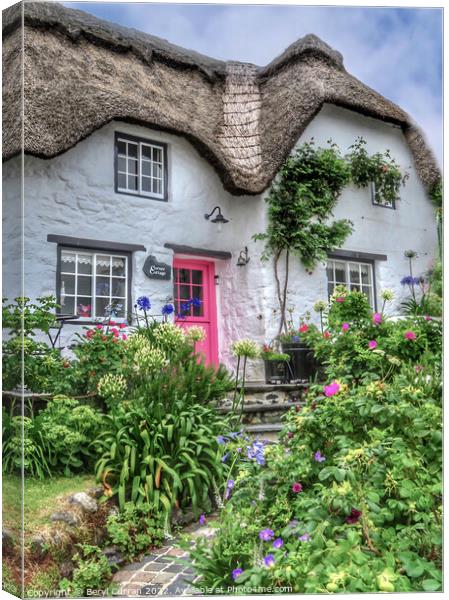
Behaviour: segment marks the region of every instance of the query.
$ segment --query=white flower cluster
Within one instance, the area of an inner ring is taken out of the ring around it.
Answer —
[[[151,345],[149,341],[145,340],[137,349],[134,355],[134,369],[137,373],[142,374],[160,371],[162,369],[168,364],[168,360],[164,352],[160,349]]]
[[[122,375],[109,374],[102,376],[97,385],[97,390],[100,397],[105,398],[119,399],[123,397],[127,387],[126,379]]]
[[[252,359],[260,356],[260,350],[257,344],[253,341],[249,339],[242,339],[232,343],[231,350],[234,356],[239,357],[244,357]]]
[[[157,346],[168,352],[175,351],[187,340],[183,329],[175,324],[169,322],[165,322],[157,326],[154,331],[154,336]]]
[[[185,331],[185,335],[188,341],[193,343],[200,342],[204,341],[206,338],[206,332],[204,328],[200,326],[195,326],[195,325],[190,327]]]

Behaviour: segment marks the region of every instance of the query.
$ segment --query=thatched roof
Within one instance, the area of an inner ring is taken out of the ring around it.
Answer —
[[[325,103],[330,103],[401,126],[412,151],[419,175],[427,188],[440,177],[438,167],[418,128],[404,111],[349,74],[344,68],[342,56],[314,35],[308,35],[294,43],[281,55],[265,67],[239,62],[223,62],[174,45],[160,38],[98,19],[82,11],[72,10],[55,3],[26,3],[7,8],[3,14],[4,99],[3,156],[6,160],[21,151],[21,96],[20,65],[22,57],[22,10],[24,26],[24,134],[25,152],[43,158],[50,158],[66,151],[94,131],[112,120],[128,121],[183,135],[214,165],[227,189],[236,194],[257,194],[267,187],[304,129]]]

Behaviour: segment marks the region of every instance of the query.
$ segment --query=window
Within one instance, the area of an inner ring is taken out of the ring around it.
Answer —
[[[371,190],[372,204],[376,206],[380,206],[385,208],[396,209],[396,205],[395,200],[389,201],[387,201],[380,196],[376,189],[375,181],[371,181]]]
[[[126,318],[129,304],[130,274],[129,255],[124,253],[110,253],[100,250],[79,249],[59,247],[58,292],[58,302],[60,306],[60,313],[64,314],[77,315],[82,319],[92,320],[105,318],[111,305],[114,309],[114,318]]]
[[[334,290],[337,285],[345,285],[347,289],[352,291],[357,290],[366,294],[373,309],[375,308],[375,292],[373,262],[362,262],[346,260],[335,258],[337,259],[328,259],[327,265],[328,295],[331,296]]]
[[[115,188],[117,192],[141,196],[146,196],[154,199],[167,200],[167,150],[164,144],[116,133],[115,144]]]
[[[176,315],[181,313],[186,317],[204,317],[204,289],[205,283],[203,275],[205,271],[198,269],[178,268],[174,268],[174,296]],[[197,299],[201,303],[193,304],[188,308],[181,308],[191,299]]]

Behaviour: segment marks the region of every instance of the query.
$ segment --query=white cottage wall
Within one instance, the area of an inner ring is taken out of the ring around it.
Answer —
[[[25,158],[24,249],[25,294],[33,297],[56,293],[56,244],[47,242],[48,234],[145,245],[146,251],[133,254],[132,300],[143,294],[150,296],[156,311],[172,296],[172,282],[150,280],[143,274],[142,267],[147,254],[153,254],[161,261],[171,262],[173,252],[163,246],[166,242],[232,252],[232,260],[216,260],[218,320],[220,360],[231,366],[235,363],[228,349],[232,340],[249,337],[261,343],[271,340],[277,329],[277,306],[272,264],[261,262],[262,242],[252,242],[252,235],[266,229],[266,206],[262,196],[235,197],[225,191],[216,172],[184,138],[132,124],[111,122],[65,153],[48,161],[29,156]],[[409,247],[419,252],[415,273],[423,272],[432,265],[436,247],[436,231],[432,206],[415,171],[410,151],[399,128],[334,106],[325,105],[298,140],[298,145],[313,138],[317,145],[324,145],[330,137],[345,152],[358,136],[365,137],[370,152],[383,151],[388,148],[401,167],[410,173],[396,210],[373,206],[369,189],[345,189],[335,211],[335,218],[349,217],[354,223],[354,231],[344,245],[345,249],[387,255],[388,261],[376,263],[377,290],[387,287],[394,289],[398,302],[404,294],[398,281],[407,271],[407,263],[402,254]],[[164,142],[168,145],[169,177],[168,203],[114,192],[114,135],[116,131]],[[17,241],[20,234],[20,197],[17,184],[20,173],[20,159],[15,158],[4,164],[4,289],[8,296],[16,295],[17,277],[10,265],[17,252]],[[289,290],[289,306],[294,307],[298,315],[312,310],[313,302],[328,295],[325,266],[320,264],[310,276],[296,259],[292,259]],[[219,235],[215,225],[205,220],[203,215],[218,204],[229,221]],[[246,245],[249,249],[250,261],[246,267],[236,267],[238,254]],[[63,343],[67,344],[79,326],[66,326]],[[250,375],[255,378],[261,377],[261,363],[251,365]]]

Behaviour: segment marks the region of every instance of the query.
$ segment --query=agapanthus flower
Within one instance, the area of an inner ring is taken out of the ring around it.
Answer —
[[[243,573],[243,569],[239,568],[232,570],[232,577],[234,581]]]
[[[377,312],[375,312],[372,317],[372,319],[373,323],[377,325],[381,324],[382,320],[382,314]]]
[[[375,340],[370,340],[368,343],[368,345],[369,349],[373,350],[373,349],[377,348],[378,344],[379,343]]]
[[[416,340],[417,336],[414,332],[409,330],[404,333],[404,338],[408,340]]]
[[[318,450],[314,455],[314,459],[315,461],[320,463],[326,460],[326,457],[322,455],[320,451]]]
[[[326,302],[322,300],[317,300],[313,306],[314,311],[317,312],[322,312],[327,308],[327,304]]]
[[[234,480],[230,479],[232,480],[228,480],[227,484],[227,488],[225,494],[225,499],[227,500],[230,496],[235,484]]]
[[[136,301],[136,303],[140,310],[148,311],[151,307],[151,304],[150,299],[146,296],[140,296]]]
[[[163,305],[161,310],[162,314],[162,315],[167,316],[173,313],[174,312],[174,308],[173,304],[169,303],[164,305]]]
[[[301,483],[299,482],[295,482],[294,484],[293,482],[292,488],[291,488],[294,493],[301,493],[303,488]]]
[[[305,533],[299,537],[299,540],[305,542],[306,542],[310,541],[311,537],[309,533]]]
[[[419,277],[414,277],[410,275],[402,278],[400,282],[403,285],[410,285],[408,286],[419,285],[423,280],[423,279]]]
[[[189,302],[190,302],[193,307],[198,308],[201,306],[202,301],[198,298],[191,298]]]
[[[251,446],[247,446],[247,456],[249,460],[254,460],[260,465],[264,465],[265,463],[264,450],[264,446],[263,442],[255,441]]]
[[[345,322],[346,323],[343,323],[341,328],[343,332],[344,331],[348,331],[350,327],[349,323]]]
[[[251,359],[257,358],[260,354],[260,350],[255,342],[249,339],[242,339],[232,343],[231,348],[232,354],[237,357],[245,357]]]
[[[224,436],[220,435],[218,435],[216,439],[217,439],[218,444],[222,445],[226,443],[226,440]]]
[[[381,298],[385,301],[392,301],[394,298],[394,294],[393,290],[387,289],[385,289],[381,291]]]
[[[268,528],[264,529],[259,532],[259,538],[263,541],[270,541],[274,536],[274,531]]]
[[[221,462],[224,463],[225,463],[229,455],[229,452],[228,452],[222,457]]]
[[[352,508],[350,515],[345,519],[347,524],[354,524],[358,522],[362,514],[362,512],[354,508]]]
[[[204,526],[207,522],[206,518],[204,514],[201,514],[200,519],[199,517],[199,521],[200,525]]]
[[[264,557],[264,563],[267,568],[273,567],[275,563],[275,560],[274,555],[270,554],[268,554],[268,555]]]
[[[273,543],[273,547],[276,549],[280,549],[284,544],[282,538],[277,538]]]
[[[292,342],[296,343],[300,341],[300,337],[297,335],[293,335],[291,339],[292,341]]]
[[[328,397],[335,395],[340,391],[340,385],[337,381],[333,381],[332,383],[326,386],[324,386],[324,394],[327,398]]]

